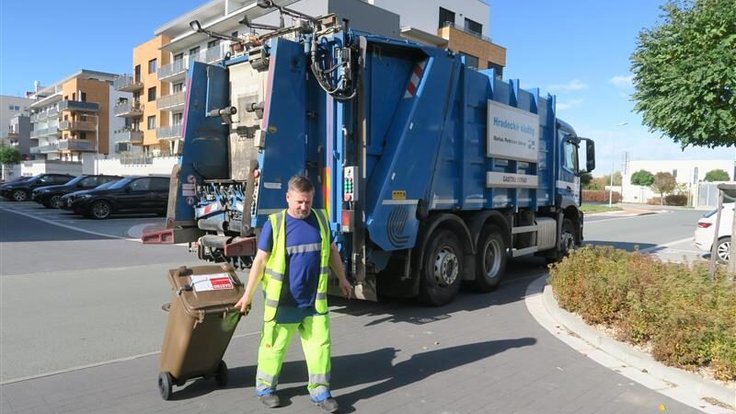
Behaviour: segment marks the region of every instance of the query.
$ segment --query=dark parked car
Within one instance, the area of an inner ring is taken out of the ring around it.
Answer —
[[[76,199],[92,190],[100,190],[108,188],[119,180],[110,181],[100,185],[92,189],[81,190],[72,192],[61,197],[61,204],[60,208],[67,210],[72,210],[72,205]],[[123,177],[119,178],[123,180]]]
[[[75,191],[92,189],[100,185],[112,181],[120,180],[122,176],[104,175],[81,175],[71,180],[65,184],[61,185],[55,185],[35,188],[32,193],[32,199],[38,203],[43,205],[48,208],[61,208],[61,197]]]
[[[72,203],[71,207],[74,211],[96,219],[104,219],[115,213],[152,213],[165,215],[167,209],[170,177],[148,177],[134,176],[124,178],[103,189],[93,189],[81,195]]]
[[[21,181],[16,181],[7,183],[0,186],[0,194],[7,199],[17,201],[23,201],[30,200],[32,192],[35,188],[45,186],[65,184],[74,178],[74,176],[66,174],[40,174],[29,179]]]

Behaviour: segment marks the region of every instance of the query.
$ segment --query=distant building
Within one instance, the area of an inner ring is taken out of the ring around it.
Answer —
[[[171,154],[170,145],[163,139],[169,135],[162,129],[162,125],[170,125],[169,112],[159,109],[159,105],[164,102],[159,99],[165,95],[170,95],[170,83],[159,80],[159,71],[162,66],[167,66],[169,62],[169,54],[160,49],[169,42],[169,37],[160,35],[133,49],[133,69],[132,74],[121,75],[114,82],[114,88],[118,91],[132,93],[132,99],[122,98],[115,104],[114,110],[115,116],[124,119],[123,128],[113,131],[118,147],[118,152],[141,153],[155,156]],[[177,118],[176,126],[181,122],[181,118]],[[183,95],[181,101],[183,105]]]
[[[278,13],[258,7],[255,0],[212,0],[200,7],[172,20],[155,30],[155,38],[134,50],[132,82],[121,88],[126,81],[116,82],[116,89],[139,93],[133,102],[141,100],[142,110],[117,114],[128,118],[129,142],[133,145],[141,145],[144,151],[153,155],[179,154],[181,150],[183,117],[188,70],[192,61],[211,63],[222,59],[230,49],[231,41],[211,38],[204,34],[194,32],[189,25],[191,21],[198,20],[204,29],[234,37],[240,37],[254,31],[239,22],[246,16],[250,22],[273,25],[280,24]],[[497,77],[502,77],[506,61],[506,49],[493,43],[488,36],[490,8],[486,2],[478,0],[276,0],[274,4],[291,8],[307,15],[318,16],[334,13],[342,20],[346,20],[351,28],[393,38],[404,38],[421,43],[449,49],[464,56],[468,65],[480,69],[493,68]],[[152,71],[158,71],[157,80],[147,77]],[[286,17],[285,25],[291,25],[291,18]],[[152,99],[157,103],[155,109],[150,106]],[[152,133],[155,129],[155,141]]]
[[[16,148],[19,152],[23,160],[31,159],[30,147],[32,146],[30,135],[30,117],[25,113],[21,113],[10,119],[7,137],[0,138],[0,141],[4,145],[8,145]]]
[[[718,169],[726,171],[731,181],[736,180],[736,160],[725,160],[638,160],[629,162],[622,175],[621,193],[623,202],[640,203],[646,203],[651,199],[658,196],[651,188],[631,184],[631,176],[642,169],[654,175],[660,172],[667,172],[673,175],[678,185],[677,192],[689,195],[693,206],[712,206],[717,198],[702,188],[705,177],[708,172]]]
[[[113,80],[119,75],[83,69],[48,87],[36,87],[31,96],[34,102],[30,105],[31,139],[38,141],[29,151],[42,159],[66,161],[81,161],[83,153],[109,154],[114,151],[115,143],[111,138],[111,132],[123,127],[124,121],[113,116],[113,105],[121,99],[130,99],[132,95],[126,92],[115,91],[112,86]]]
[[[7,144],[18,138],[17,133],[10,129],[10,121],[19,115],[28,114],[28,107],[33,103],[33,99],[22,97],[0,95],[0,142]]]

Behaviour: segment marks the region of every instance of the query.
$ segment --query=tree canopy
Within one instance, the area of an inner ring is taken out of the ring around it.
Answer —
[[[631,58],[634,87],[635,110],[642,114],[644,124],[652,131],[660,131],[684,148],[688,146],[702,146],[711,148],[736,144],[736,2],[732,0],[682,0],[668,2],[662,7],[664,21],[653,28],[641,30],[636,49]]]
[[[709,182],[714,182],[729,181],[730,178],[728,173],[724,170],[720,169],[715,169],[706,173],[705,178],[704,176],[704,181]]]
[[[646,186],[651,186],[654,182],[654,175],[650,172],[642,169],[633,173],[630,180],[631,184],[635,185]]]
[[[652,190],[659,194],[660,194],[661,202],[663,204],[665,195],[671,193],[675,189],[677,185],[675,177],[671,173],[667,172],[659,172],[654,175],[653,183],[651,186]]]
[[[0,164],[15,164],[19,163],[21,159],[21,155],[19,151],[15,148],[7,146],[2,145],[0,148]]]

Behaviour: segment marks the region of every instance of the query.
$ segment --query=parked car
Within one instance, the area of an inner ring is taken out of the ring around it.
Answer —
[[[23,201],[30,200],[32,192],[35,188],[44,186],[65,184],[74,178],[74,176],[66,174],[41,174],[26,180],[9,182],[0,186],[0,194],[7,199],[17,201]]]
[[[101,189],[99,190],[108,188],[119,180],[119,179],[104,183],[92,189],[88,189],[76,191],[67,194],[61,197],[60,208],[67,210],[73,210],[72,207],[73,204],[76,199],[92,190]],[[120,179],[123,179],[121,176]]]
[[[61,197],[67,194],[75,191],[92,189],[107,182],[116,181],[122,178],[121,176],[105,175],[81,175],[71,180],[65,184],[61,185],[55,185],[35,188],[32,193],[32,199],[38,203],[43,205],[48,208],[61,208]]]
[[[71,208],[75,211],[95,219],[105,219],[115,213],[152,213],[165,215],[167,210],[170,177],[151,177],[133,176],[124,178],[106,188],[90,190],[73,201]]]
[[[716,247],[715,248],[716,260],[721,263],[727,263],[729,259],[732,227],[734,215],[734,207],[736,203],[724,203],[722,208],[717,237]],[[714,210],[707,213],[698,220],[696,229],[694,233],[694,241],[697,248],[705,252],[711,252],[713,244],[717,210]]]

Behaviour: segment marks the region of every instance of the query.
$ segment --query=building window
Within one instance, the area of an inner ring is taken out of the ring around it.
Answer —
[[[472,69],[478,69],[479,61],[478,57],[476,57],[472,55],[464,53],[460,53],[461,55],[465,57],[465,62],[468,67]]]
[[[136,83],[141,82],[141,67],[140,65],[136,65],[134,68],[134,80]]]
[[[173,113],[172,116],[172,125],[180,125],[183,119],[183,113]]]
[[[478,36],[482,36],[482,24],[479,23],[467,18],[465,18],[465,31],[475,35]]]
[[[150,87],[152,88],[148,88],[148,94],[147,92],[149,102],[157,100],[156,99],[156,87]]]
[[[195,47],[189,50],[189,54],[190,62],[194,60],[196,60],[196,58],[199,53],[200,49],[199,47]]]
[[[85,102],[86,102],[86,96],[87,98],[86,92],[80,92],[80,101]]]
[[[235,31],[231,33],[231,37],[238,37],[238,31]]]
[[[156,127],[156,116],[149,116],[147,119],[147,126],[148,130],[154,130]]]
[[[455,13],[441,7],[439,9],[439,27],[452,26],[455,24]]]
[[[488,63],[487,67],[490,69],[494,69],[495,71],[495,78],[498,79],[502,79],[503,77],[503,66],[494,63],[490,61],[488,61]]]
[[[172,94],[175,93],[182,92],[183,90],[183,83],[181,82],[172,85]]]
[[[212,40],[207,43],[207,49],[217,47],[219,40],[215,39],[217,40]]]
[[[156,73],[157,69],[157,59],[153,59],[148,61],[148,73],[151,74]]]

